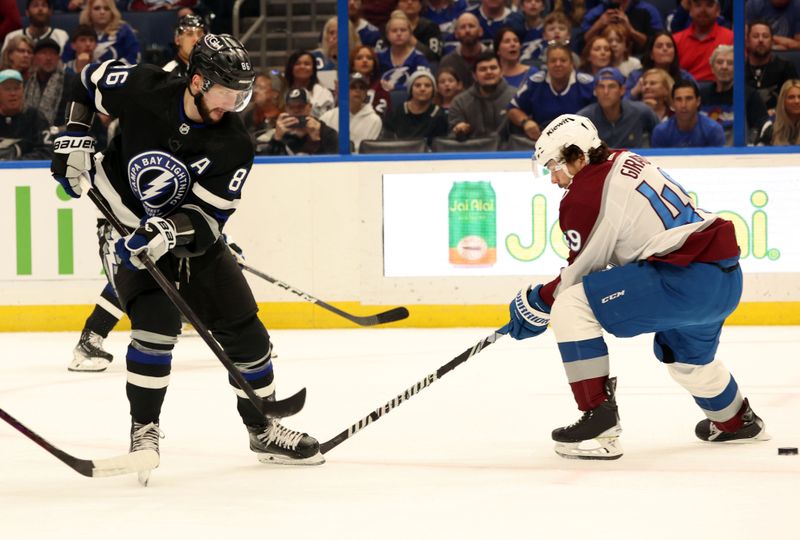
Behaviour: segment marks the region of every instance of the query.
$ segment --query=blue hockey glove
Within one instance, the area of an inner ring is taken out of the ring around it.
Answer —
[[[70,132],[65,132],[55,138],[53,145],[53,155],[51,163],[51,173],[55,180],[59,182],[68,195],[76,199],[83,193],[80,184],[80,175],[86,172],[93,184],[94,166],[95,141],[94,137],[82,133]]]
[[[550,320],[550,307],[541,298],[539,292],[542,286],[537,284],[536,288],[521,289],[509,306],[510,315],[509,334],[515,339],[520,340],[540,335],[545,331]]]
[[[145,265],[141,262],[140,257],[148,256],[154,263],[168,251],[176,246],[177,238],[174,224],[169,220],[157,217],[151,217],[132,233],[116,242],[115,249],[122,262],[129,268],[135,270],[144,269]]]

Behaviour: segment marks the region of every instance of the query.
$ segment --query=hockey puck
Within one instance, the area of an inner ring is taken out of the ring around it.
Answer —
[[[798,448],[796,447],[780,447],[782,448],[778,448],[778,455],[798,455]]]

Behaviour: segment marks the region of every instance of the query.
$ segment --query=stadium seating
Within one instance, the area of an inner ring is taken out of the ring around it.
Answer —
[[[433,138],[431,147],[433,152],[476,152],[497,151],[499,146],[499,138],[496,134],[491,136],[471,138],[459,142],[457,139],[449,137],[437,137]]]
[[[390,140],[365,140],[360,143],[359,148],[359,153],[364,154],[394,154],[417,153],[423,153],[427,152],[427,144],[423,137],[418,139]]]

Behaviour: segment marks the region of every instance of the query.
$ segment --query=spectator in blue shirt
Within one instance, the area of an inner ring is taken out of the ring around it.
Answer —
[[[354,26],[360,40],[361,44],[374,47],[381,37],[380,30],[362,17],[361,10],[362,0],[348,0],[348,6],[349,20]]]
[[[554,43],[546,49],[546,70],[531,75],[523,84],[509,105],[508,119],[513,126],[520,129],[530,140],[537,140],[544,126],[561,114],[573,114],[594,101],[594,80],[591,75],[576,72],[572,56],[572,52],[568,45],[563,43]]]
[[[94,51],[94,61],[100,62],[113,59],[118,59],[130,65],[138,63],[140,55],[140,44],[132,28],[123,20],[120,12],[114,2],[110,0],[88,0],[79,17],[80,24],[91,26],[98,34],[97,46]],[[66,44],[61,58],[66,63],[74,58],[75,52],[70,44]]]
[[[406,89],[408,79],[414,72],[421,68],[426,70],[430,70],[430,64],[422,53],[415,49],[411,23],[407,16],[401,10],[395,10],[391,15],[386,25],[387,40],[390,44],[388,48],[378,54],[382,85],[386,91]]]
[[[479,4],[468,9],[468,12],[473,13],[477,18],[483,30],[485,44],[489,45],[499,30],[504,27],[511,27],[520,39],[524,38],[525,30],[525,21],[524,17],[521,13],[511,11],[506,5],[505,0],[481,0]]]
[[[690,81],[682,80],[675,83],[672,89],[673,116],[655,127],[652,134],[651,143],[653,147],[664,147],[675,148],[721,146],[725,146],[725,138],[722,125],[699,112],[701,102],[697,85]]]
[[[633,52],[638,55],[643,52],[648,36],[664,28],[660,12],[651,4],[643,0],[603,0],[603,2],[586,13],[580,27],[580,33],[586,41],[595,35],[600,34],[607,25],[613,23],[619,23],[625,25],[629,31],[634,47]]]
[[[757,19],[762,19],[768,21],[772,30],[774,42],[777,49],[792,50],[800,50],[800,0],[747,0],[745,7],[747,23]]]

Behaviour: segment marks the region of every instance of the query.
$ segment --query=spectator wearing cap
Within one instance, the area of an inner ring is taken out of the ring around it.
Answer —
[[[543,127],[560,114],[573,114],[594,101],[594,80],[591,75],[576,72],[572,52],[568,45],[561,43],[556,43],[548,46],[546,53],[546,70],[535,73],[526,80],[510,103],[508,117],[511,124],[521,130],[530,140],[537,140]]]
[[[286,111],[278,116],[274,135],[265,150],[268,155],[309,155],[334,154],[338,152],[338,133],[312,115],[311,94],[304,88],[294,88],[289,91],[286,100]]]
[[[60,46],[54,39],[46,38],[38,41],[34,47],[32,75],[25,87],[24,92],[25,105],[39,110],[45,117],[49,125],[64,125],[66,104],[69,99],[69,90],[72,86],[75,75],[67,75],[60,59]]]
[[[69,39],[67,32],[62,29],[56,28],[52,28],[50,25],[53,9],[51,0],[27,0],[25,14],[28,20],[28,26],[14,31],[7,34],[3,43],[3,49],[5,48],[9,40],[14,37],[20,35],[24,35],[31,39],[34,45],[41,39],[52,39],[56,41],[60,47],[59,54],[63,51],[63,48]]]
[[[715,78],[715,83],[700,90],[701,106],[700,110],[710,118],[717,121],[723,128],[728,145],[732,142],[734,118],[733,93],[734,57],[733,46],[725,45],[720,45],[713,52],[710,60],[711,68]],[[768,121],[768,114],[765,106],[755,91],[749,85],[745,85],[745,103],[747,135],[748,142],[755,143],[763,125]]]
[[[288,85],[288,90],[299,88],[307,90],[311,96],[312,115],[318,117],[335,106],[335,101],[332,92],[323,86],[318,79],[316,63],[312,54],[305,50],[298,50],[291,54],[287,60],[286,67],[284,72]]]
[[[101,62],[107,60],[116,59],[130,65],[138,63],[140,54],[140,44],[132,28],[122,18],[120,11],[112,0],[88,0],[79,15],[79,23],[83,25],[89,25],[95,30],[98,38],[93,60]],[[75,57],[75,52],[69,44],[65,47],[62,58],[66,63]]]
[[[0,69],[13,69],[19,72],[25,81],[28,79],[33,58],[33,43],[31,39],[24,35],[18,35],[10,39],[5,49],[2,50],[0,62]]]
[[[385,90],[406,90],[410,75],[421,69],[430,70],[430,64],[423,54],[415,48],[411,23],[405,13],[395,9],[386,25],[386,34],[389,47],[385,50],[378,53],[382,84]]]
[[[699,112],[701,102],[697,85],[692,81],[680,80],[673,85],[672,92],[672,107],[675,113],[666,121],[661,123],[652,130],[651,145],[655,147],[682,148],[693,147],[725,146],[725,138],[723,130],[720,124]]]
[[[66,73],[79,74],[85,66],[93,61],[94,53],[97,46],[97,34],[91,26],[87,25],[79,25],[73,33],[71,37],[70,44],[74,52],[74,58],[64,64]]]
[[[445,136],[448,130],[447,118],[442,108],[434,103],[434,98],[436,94],[436,85],[434,75],[429,70],[417,70],[409,77],[407,86],[409,98],[402,106],[392,110],[384,125],[383,138],[408,139],[425,138],[429,145],[434,137]]]
[[[688,71],[698,82],[713,82],[714,78],[711,70],[709,61],[712,53],[718,45],[733,45],[733,32],[717,23],[717,18],[720,12],[720,6],[718,0],[690,0],[690,15],[693,21],[688,28],[673,35],[681,69]]]
[[[476,61],[474,75],[475,82],[473,86],[456,96],[449,110],[448,119],[450,130],[457,139],[462,140],[469,138],[483,137],[498,134],[506,127],[508,105],[516,93],[516,88],[508,84],[503,76],[501,67],[498,59],[493,52],[485,51],[479,55]]]
[[[37,109],[25,106],[23,92],[23,77],[18,71],[11,69],[0,70],[0,159],[19,159],[23,160],[34,159],[50,159],[52,156],[49,137],[49,126],[47,120]]]
[[[599,70],[595,76],[595,87],[594,91],[597,102],[589,105],[578,111],[577,115],[586,116],[591,120],[597,128],[601,138],[612,148],[643,148],[649,146],[651,133],[660,120],[650,107],[638,101],[624,100],[625,88],[625,78],[616,67],[606,67]]]
[[[382,129],[382,122],[380,117],[369,103],[368,96],[369,84],[367,79],[359,73],[353,73],[350,77],[349,102],[350,109],[349,120],[350,139],[357,154],[361,141],[378,139]],[[337,107],[323,114],[320,121],[338,132],[339,128],[339,108]]]
[[[198,40],[202,38],[206,32],[205,22],[198,15],[190,14],[182,17],[178,19],[175,30],[174,41],[177,50],[174,59],[168,62],[163,67],[163,69],[182,77],[187,76],[189,58],[194,47]]]

